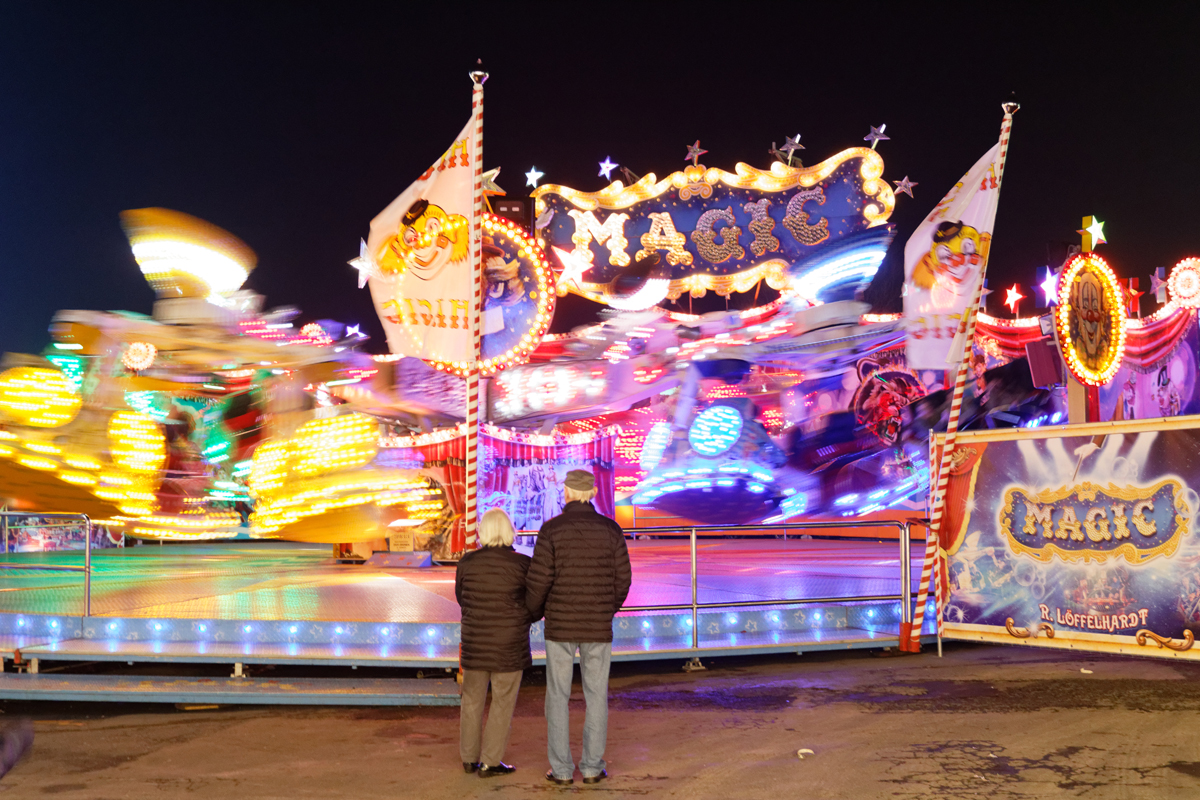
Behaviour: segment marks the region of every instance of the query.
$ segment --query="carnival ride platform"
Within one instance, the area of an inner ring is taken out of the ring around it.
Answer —
[[[458,663],[460,616],[454,593],[454,567],[414,569],[336,563],[328,547],[278,542],[240,542],[187,545],[152,545],[92,553],[91,614],[84,617],[84,583],[78,572],[0,570],[0,655],[34,670],[43,662],[165,662],[245,665],[253,664],[454,669]],[[763,653],[896,646],[902,613],[901,553],[897,541],[702,538],[697,544],[696,633],[694,640],[689,542],[684,538],[629,542],[635,580],[624,611],[615,619],[613,660],[679,659]],[[97,681],[105,700],[142,694],[149,698],[247,698],[251,693],[213,681],[120,680]],[[44,681],[45,686],[0,681],[0,698],[61,696],[71,700],[87,694],[88,683]],[[77,566],[83,563],[82,552],[10,554],[6,564]],[[359,683],[324,700],[333,703],[379,703],[383,693]],[[267,691],[259,702],[313,702],[306,687],[294,683]],[[545,663],[542,622],[532,632],[535,663]],[[910,553],[914,581],[920,571],[920,547]],[[441,702],[405,689],[409,702]]]

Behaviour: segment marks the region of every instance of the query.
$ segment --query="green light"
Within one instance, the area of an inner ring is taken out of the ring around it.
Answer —
[[[84,345],[76,343],[64,343],[54,342],[53,347],[60,350],[82,350]]]

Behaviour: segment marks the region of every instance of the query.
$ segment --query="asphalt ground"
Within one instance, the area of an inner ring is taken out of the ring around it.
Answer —
[[[1200,798],[1200,665],[1181,661],[1098,656],[1028,648],[948,645],[942,659],[929,650],[917,656],[864,651],[711,660],[706,671],[684,673],[679,661],[615,663],[610,684],[609,780],[594,786],[553,787],[545,781],[544,676],[539,668],[526,673],[506,760],[518,768],[512,776],[485,779],[462,773],[457,750],[457,708],[227,707],[188,709],[166,706],[7,702],[0,705],[0,721],[32,717],[36,736],[32,750],[0,783],[0,798],[289,798],[512,798],[593,795],[597,797],[781,798]],[[572,704],[576,759],[583,704],[577,680]]]

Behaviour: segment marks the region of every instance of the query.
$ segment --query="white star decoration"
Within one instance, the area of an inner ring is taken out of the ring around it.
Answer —
[[[607,180],[611,180],[611,171],[619,166],[619,165],[611,161],[607,155],[604,161],[599,163],[599,169],[600,167],[599,175],[603,177]]]
[[[359,338],[366,338],[366,335],[361,332],[360,325],[354,325],[346,327],[346,337],[349,337],[353,336]]]
[[[369,252],[365,241],[360,240],[360,253],[358,257],[349,261],[348,264],[358,270],[358,289],[364,288],[371,277],[378,277],[380,274],[378,267],[375,263]]]
[[[590,269],[591,265],[576,259],[572,253],[557,247],[551,247],[564,267],[558,277],[558,283],[574,282],[576,287],[580,287],[583,280],[583,273]]]
[[[539,180],[544,174],[536,169],[536,167],[531,167],[530,171],[525,174],[527,181],[527,186],[536,188]]]

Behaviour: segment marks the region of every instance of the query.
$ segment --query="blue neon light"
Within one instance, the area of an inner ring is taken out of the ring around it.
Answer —
[[[720,454],[730,449],[741,435],[743,424],[742,415],[735,409],[729,406],[718,405],[709,408],[697,415],[688,432],[689,443],[694,451],[701,456],[712,457]]]

